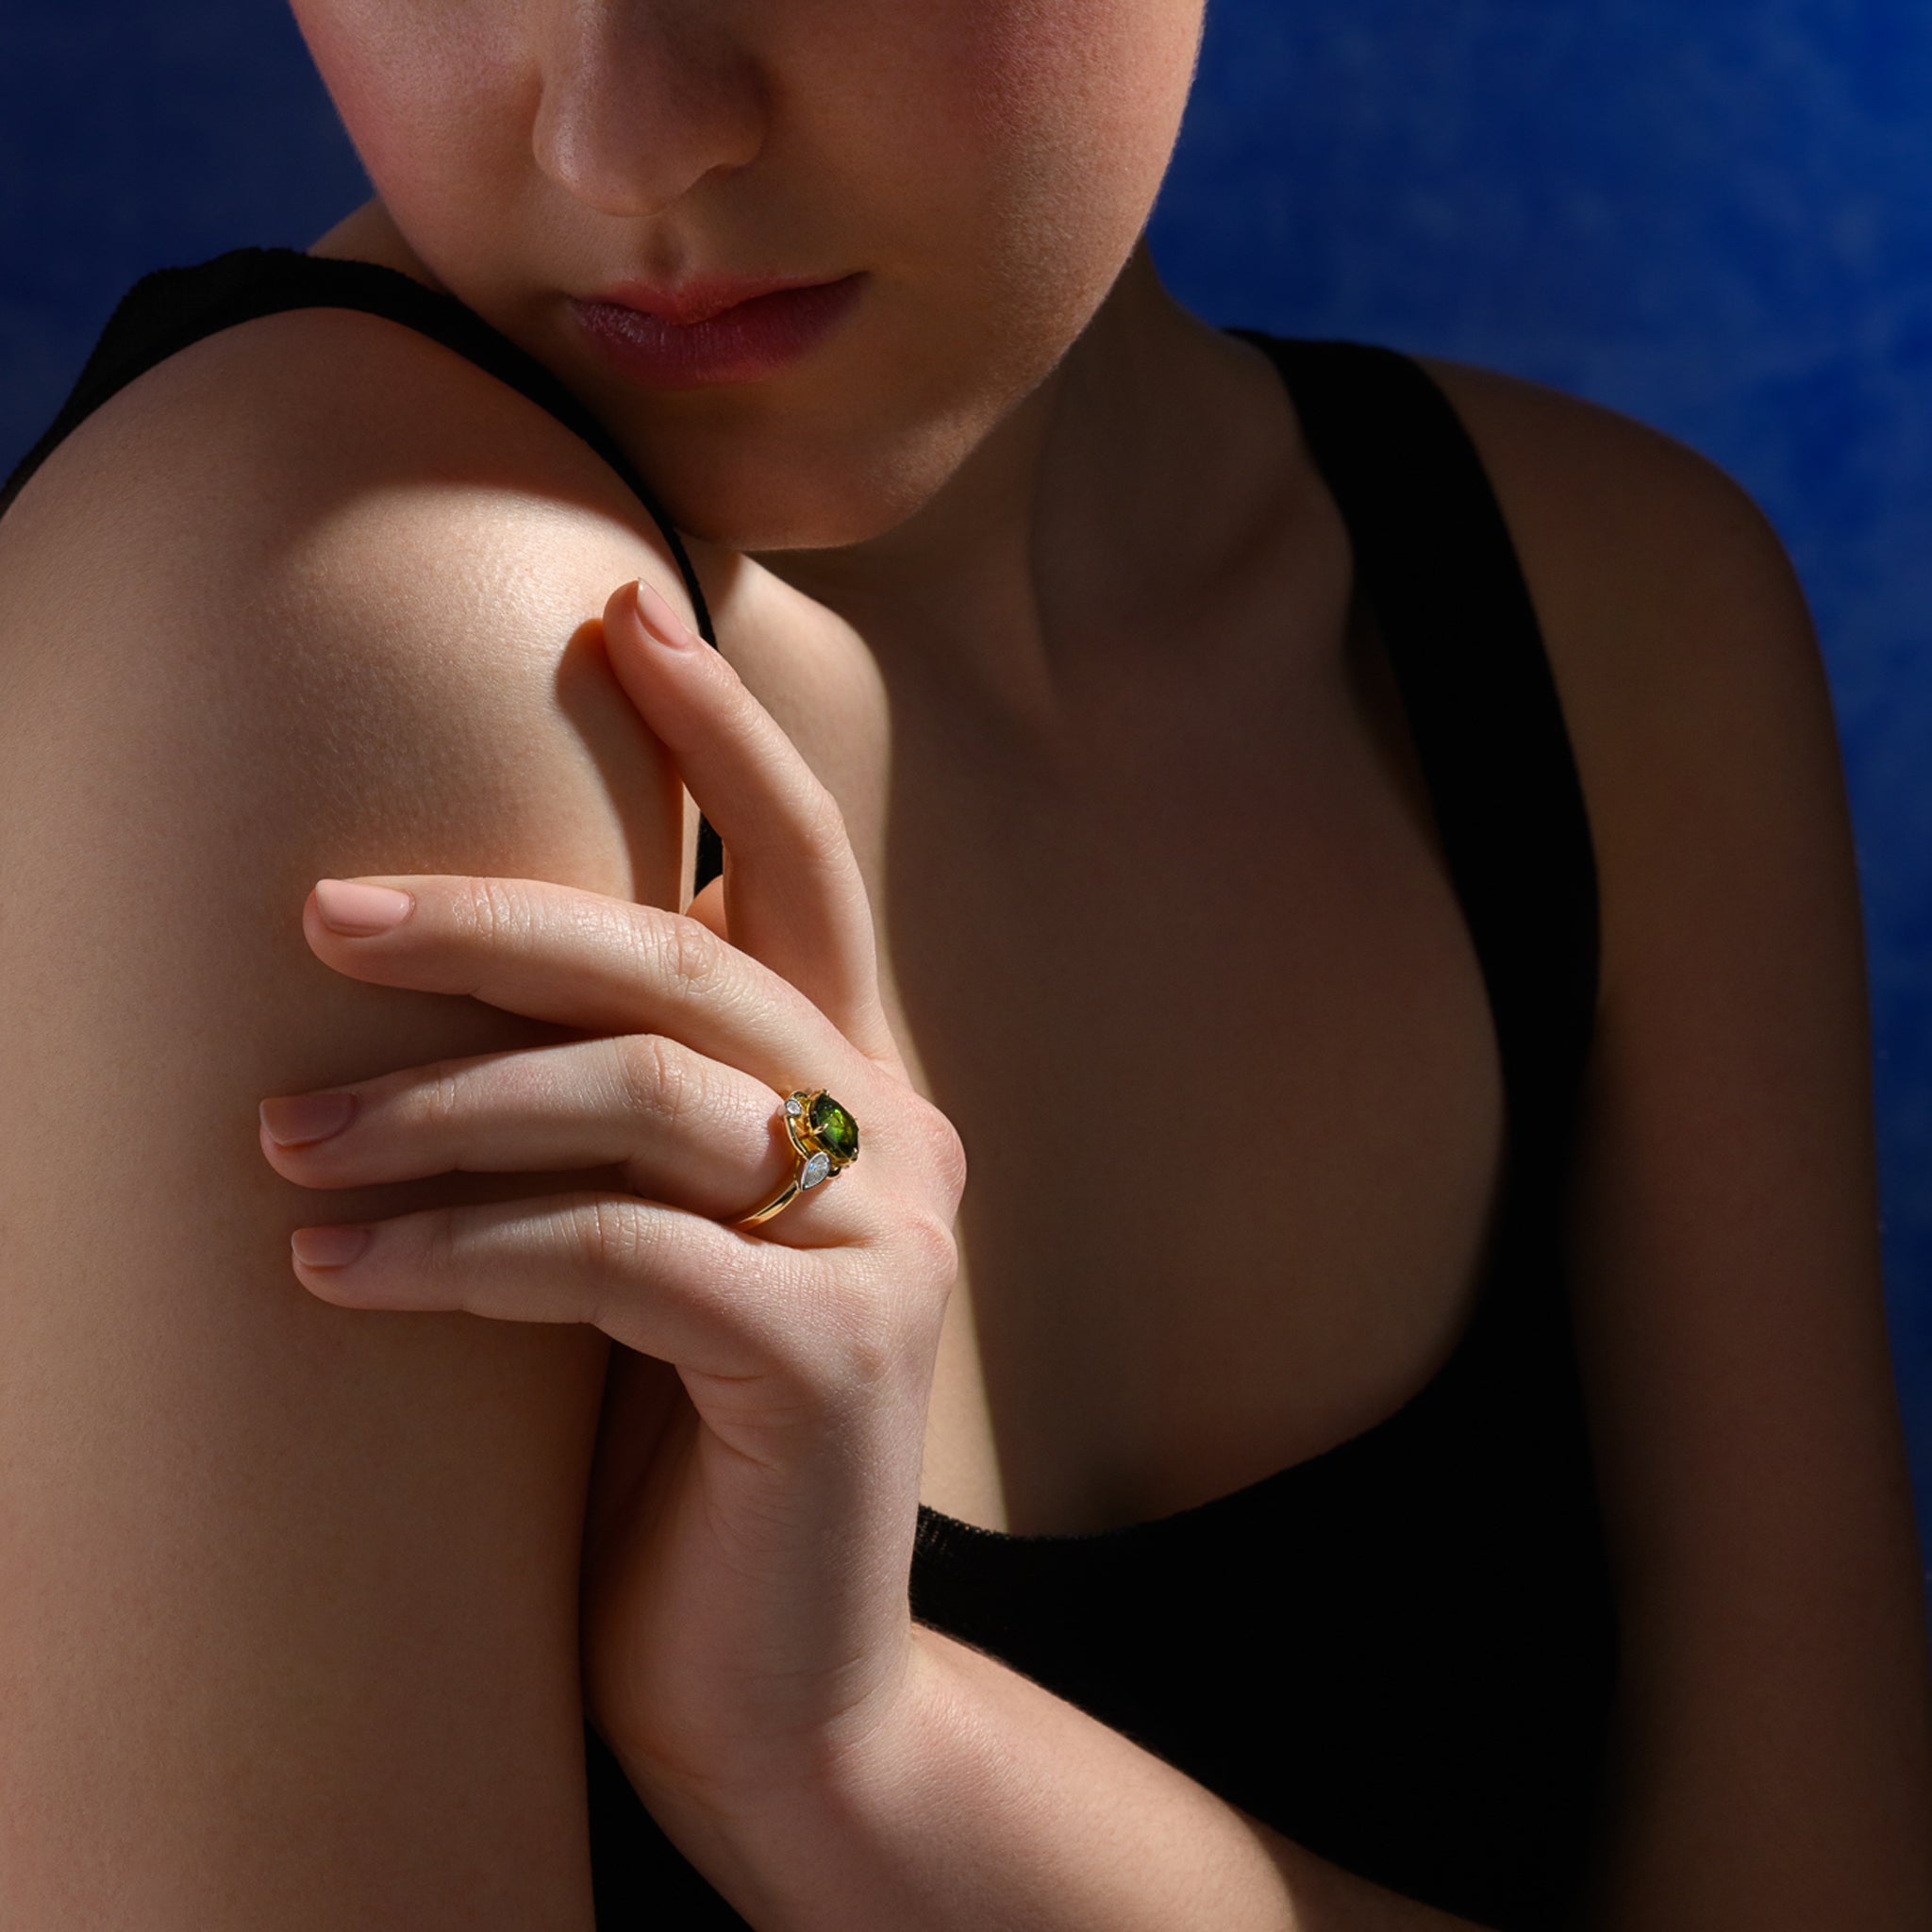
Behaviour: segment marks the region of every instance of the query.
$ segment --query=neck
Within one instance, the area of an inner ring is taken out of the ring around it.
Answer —
[[[1211,591],[1232,582],[1257,532],[1279,512],[1293,475],[1291,420],[1276,374],[1257,352],[1192,316],[1166,292],[1142,236],[1096,313],[1049,375],[1003,419],[919,512],[883,534],[855,546],[753,553],[752,561],[847,622],[894,683],[971,689],[991,709],[1035,720],[1051,717],[1069,680],[1110,674],[1136,643],[1169,654],[1208,626]],[[389,263],[432,287],[441,287],[373,199],[310,246],[310,252]],[[729,575],[728,555],[721,552],[706,577]]]
[[[1188,313],[1164,290],[1143,237],[1092,320],[1043,381],[1003,419],[919,512],[878,537],[850,547],[757,553],[755,562],[841,616],[865,637],[888,675],[969,684],[1008,711],[1050,714],[1062,686],[1139,641],[1181,636],[1200,617],[1201,594],[1238,553],[1290,457],[1286,412],[1275,375],[1254,351]]]

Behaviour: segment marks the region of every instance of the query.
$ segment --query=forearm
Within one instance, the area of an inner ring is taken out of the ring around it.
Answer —
[[[825,1774],[757,1798],[702,1802],[631,1773],[646,1803],[683,1851],[760,1932],[982,1932],[993,1927],[1045,1932],[1450,1932],[1470,1923],[1398,1896],[1321,1859],[1241,1813],[1172,1766],[999,1662],[924,1628],[917,1630],[912,1680],[892,1722]]]

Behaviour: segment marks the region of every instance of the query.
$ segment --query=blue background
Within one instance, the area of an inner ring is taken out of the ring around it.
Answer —
[[[1932,17],[1923,0],[1591,0],[1566,6],[1513,0],[1213,0],[1196,94],[1153,229],[1157,258],[1172,289],[1207,319],[1298,334],[1351,336],[1510,370],[1604,403],[1661,427],[1715,458],[1755,495],[1779,531],[1810,594],[1834,690],[1857,833],[1872,976],[1889,1303],[1925,1541],[1932,1553],[1932,675],[1924,647],[1932,582]],[[178,0],[170,8],[9,0],[0,27],[0,473],[45,426],[116,297],[141,273],[250,242],[305,244],[366,194],[362,177],[287,15],[263,0]]]

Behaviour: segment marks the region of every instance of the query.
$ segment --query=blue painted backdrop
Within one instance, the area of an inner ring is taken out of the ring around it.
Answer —
[[[1811,595],[1835,692],[1857,821],[1872,969],[1890,1307],[1924,1526],[1932,1554],[1932,788],[1924,772],[1932,728],[1932,12],[1919,0],[1615,0],[1531,7],[1510,0],[1419,8],[1408,0],[1213,0],[1197,92],[1155,225],[1156,255],[1174,291],[1210,321],[1364,338],[1515,371],[1632,413],[1701,448],[1752,491],[1779,530]],[[264,0],[182,0],[164,9],[123,0],[11,0],[0,19],[0,472],[42,429],[119,291],[141,272],[248,242],[306,243],[367,192],[291,25]]]

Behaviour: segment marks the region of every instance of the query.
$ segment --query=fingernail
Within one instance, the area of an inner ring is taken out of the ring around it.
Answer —
[[[640,578],[635,585],[635,601],[638,613],[645,628],[659,642],[673,649],[689,648],[701,643],[702,640],[679,619],[666,600],[646,581]]]
[[[356,1110],[356,1096],[348,1093],[329,1092],[262,1100],[259,1104],[259,1116],[264,1129],[276,1143],[283,1146],[324,1140],[342,1130]]]
[[[372,1230],[365,1226],[337,1224],[298,1229],[291,1233],[291,1243],[294,1258],[305,1266],[340,1267],[351,1263],[362,1254],[370,1241]]]
[[[392,929],[408,915],[414,904],[411,894],[388,888],[335,879],[318,880],[314,889],[319,914],[329,929],[345,936],[371,936]]]

